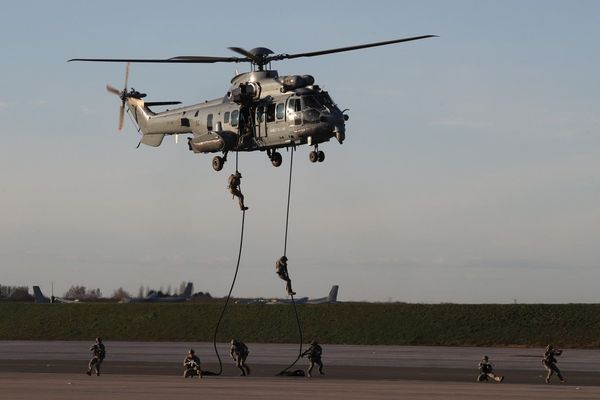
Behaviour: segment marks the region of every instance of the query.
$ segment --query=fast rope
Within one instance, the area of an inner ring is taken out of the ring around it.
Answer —
[[[285,227],[284,246],[284,250],[283,255],[287,257],[287,241],[288,237],[289,215],[290,208],[291,190],[292,179],[293,163],[293,157],[295,150],[295,146],[292,146],[292,149],[290,159],[290,170],[289,175],[288,194],[287,198],[286,221]],[[299,333],[299,350],[297,358],[287,367],[278,373],[277,376],[285,375],[287,371],[293,367],[299,360],[302,356],[303,337],[302,332],[301,324],[293,294],[291,298]]]
[[[237,261],[235,271],[233,278],[226,300],[225,304],[222,309],[221,313],[214,331],[213,340],[213,347],[219,363],[219,371],[215,373],[208,371],[202,371],[202,375],[215,375],[217,376],[222,374],[223,368],[222,361],[219,354],[217,346],[217,337],[218,331],[226,310],[231,297],[232,292],[236,281],[239,269],[242,251],[244,234],[245,218],[245,210],[242,210],[242,214],[241,229],[239,249]],[[236,150],[236,172],[238,172],[238,153]]]

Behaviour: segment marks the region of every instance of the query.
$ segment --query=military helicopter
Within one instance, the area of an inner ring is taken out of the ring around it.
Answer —
[[[166,134],[168,135],[193,134],[188,139],[189,150],[195,153],[223,153],[214,157],[212,163],[214,170],[220,171],[227,160],[228,153],[234,151],[265,151],[273,166],[278,167],[282,164],[282,156],[278,149],[307,145],[315,149],[308,154],[311,162],[324,162],[325,153],[319,149],[319,145],[335,137],[341,145],[345,139],[345,123],[349,117],[345,110],[340,110],[327,91],[320,88],[311,75],[293,75],[279,76],[276,70],[271,69],[271,62],[304,57],[310,57],[431,38],[437,35],[420,36],[318,51],[292,54],[276,54],[268,48],[260,47],[249,50],[237,47],[228,47],[243,57],[181,56],[165,59],[102,59],[76,58],[67,61],[112,62],[127,62],[123,91],[107,84],[106,89],[120,98],[119,130],[123,130],[125,106],[137,125],[142,135],[140,143],[155,147],[160,146]],[[231,81],[231,87],[223,97],[202,103],[159,112],[152,111],[153,107],[181,104],[175,101],[159,102],[147,102],[142,99],[147,95],[128,88],[129,63],[215,63],[219,62],[232,63],[250,62],[252,71],[238,74]]]

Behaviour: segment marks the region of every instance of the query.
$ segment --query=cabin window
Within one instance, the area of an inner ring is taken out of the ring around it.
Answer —
[[[228,124],[229,122],[230,116],[230,112],[225,112],[224,115],[224,123]]]
[[[280,120],[284,118],[285,114],[285,107],[284,103],[278,103],[276,107],[276,119]]]
[[[199,110],[196,111],[194,116],[197,117],[198,117],[199,113]]]
[[[267,122],[271,122],[275,121],[275,109],[276,105],[274,104],[268,104],[266,108],[266,120]]]
[[[213,129],[213,114],[208,114],[207,119],[207,129],[208,131],[212,131]]]
[[[237,110],[235,110],[231,112],[231,125],[235,127],[236,126],[238,126],[239,116],[239,111]]]

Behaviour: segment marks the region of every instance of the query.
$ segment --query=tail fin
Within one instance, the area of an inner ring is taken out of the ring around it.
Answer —
[[[129,97],[127,100],[127,106],[130,114],[139,128],[139,130],[142,134],[141,143],[149,146],[156,147],[160,146],[164,138],[165,134],[158,132],[152,132],[152,128],[149,123],[150,119],[154,114],[145,104],[143,100],[137,98]]]
[[[192,282],[188,282],[186,287],[182,295],[186,300],[192,298],[193,284]]]
[[[39,286],[33,286],[34,298],[35,303],[40,304],[46,304],[50,303],[50,299],[44,296],[42,292],[41,291]]]
[[[331,303],[335,303],[337,302],[337,298],[339,286],[337,285],[333,285],[329,293],[328,298],[329,302]]]

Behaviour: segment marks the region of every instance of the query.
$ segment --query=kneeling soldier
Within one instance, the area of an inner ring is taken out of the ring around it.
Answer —
[[[489,361],[488,356],[484,356],[479,365],[479,374],[477,380],[478,382],[487,381],[488,379],[492,379],[497,382],[501,382],[504,380],[504,376],[498,376],[493,373],[493,365]]]
[[[198,356],[196,356],[194,350],[190,349],[188,353],[183,362],[184,370],[183,378],[198,376],[202,379],[202,374],[200,360]]]

